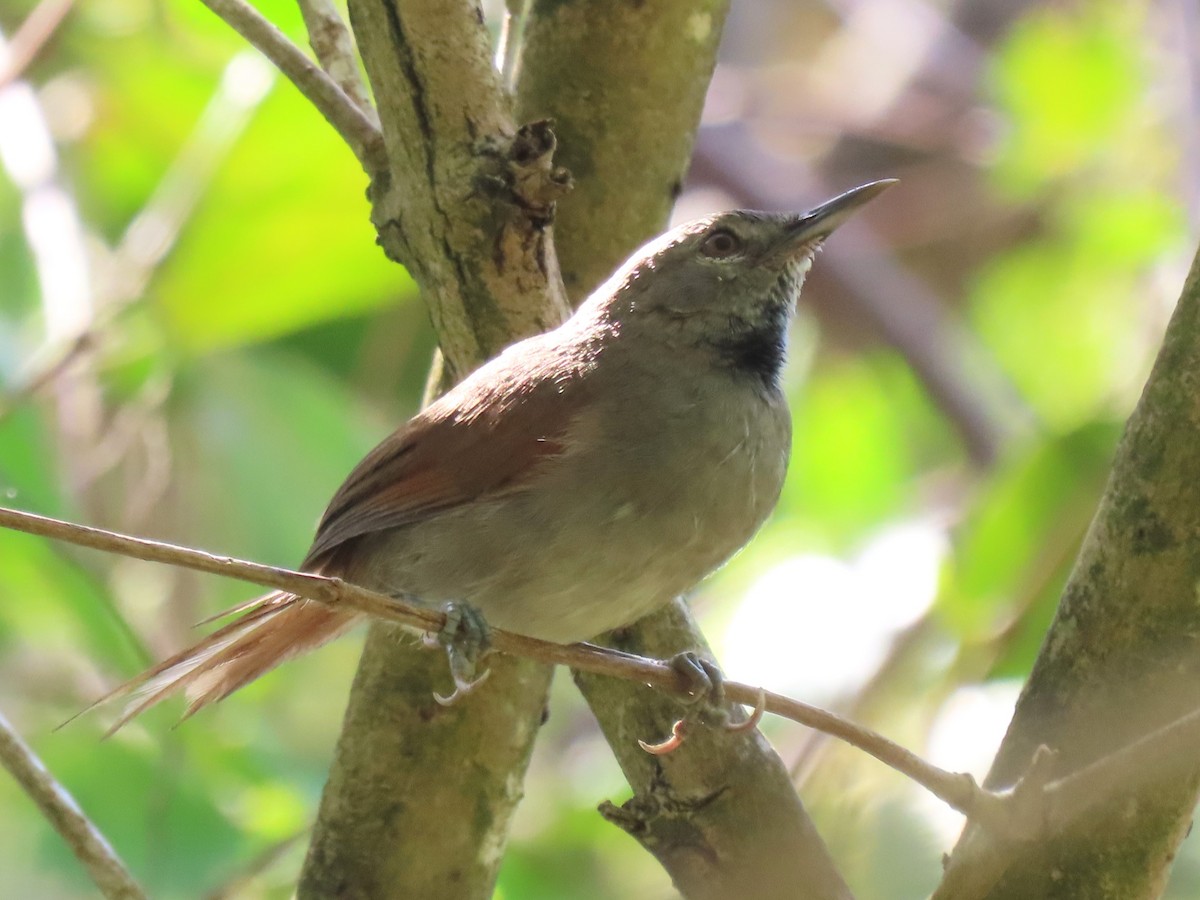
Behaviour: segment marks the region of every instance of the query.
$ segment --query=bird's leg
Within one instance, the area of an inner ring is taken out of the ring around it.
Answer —
[[[436,636],[437,643],[445,649],[455,689],[448,697],[434,693],[435,701],[444,706],[450,706],[482,684],[490,676],[490,670],[485,670],[476,678],[476,669],[479,661],[487,652],[490,641],[488,625],[479,610],[470,604],[452,601],[444,604],[441,609],[445,616],[445,623]]]

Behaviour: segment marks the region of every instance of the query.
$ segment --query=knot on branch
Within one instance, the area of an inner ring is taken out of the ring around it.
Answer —
[[[686,849],[714,859],[714,852],[704,837],[702,828],[695,819],[695,815],[723,795],[727,789],[723,786],[699,797],[684,797],[677,794],[658,770],[647,790],[634,796],[619,806],[607,800],[599,805],[598,810],[603,817],[633,837],[645,848],[655,854]]]
[[[968,815],[990,830],[995,837],[1017,843],[1029,843],[1039,838],[1047,832],[1050,813],[1046,787],[1051,781],[1056,755],[1047,745],[1039,745],[1026,771],[1011,789],[996,793],[981,790]]]
[[[532,223],[539,228],[549,225],[553,219],[555,203],[573,188],[573,180],[568,170],[554,164],[553,157],[557,144],[551,119],[543,119],[520,126],[504,153],[507,171],[505,181],[513,202],[528,214]]]

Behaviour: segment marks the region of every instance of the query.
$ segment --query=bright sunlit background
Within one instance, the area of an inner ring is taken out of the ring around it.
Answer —
[[[735,0],[679,217],[736,206],[798,210],[872,177],[898,176],[903,182],[837,235],[817,260],[794,333],[788,381],[797,434],[789,478],[778,512],[753,544],[698,591],[693,601],[729,675],[845,712],[950,768],[985,774],[1094,508],[1121,425],[1136,399],[1195,246],[1200,178],[1200,17],[1190,0],[1067,2],[1008,0]],[[413,282],[375,248],[360,169],[338,139],[287,83],[194,0],[76,0],[50,44],[13,79],[17,33],[34,0],[9,0],[0,9],[0,494],[3,504],[281,565],[297,563],[329,494],[363,452],[416,408],[433,344]],[[103,744],[104,711],[51,731],[106,688],[194,638],[190,623],[250,595],[248,587],[0,533],[0,710],[41,754],[157,898],[290,897],[337,733],[360,642],[354,636],[296,662],[173,731],[177,708],[154,712]],[[629,789],[568,678],[559,677],[497,890],[508,900],[669,898],[672,890],[657,864],[594,812],[602,799],[625,800]],[[961,819],[878,763],[787,723],[764,723],[858,898],[920,899],[934,886]],[[94,890],[26,797],[0,775],[0,893],[11,897],[84,898]],[[1193,837],[1181,849],[1169,896],[1200,896],[1200,852]],[[263,0],[257,6],[300,40],[299,16],[291,0]]]

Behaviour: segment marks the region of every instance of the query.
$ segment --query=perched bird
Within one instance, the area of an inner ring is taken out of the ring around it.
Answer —
[[[641,248],[560,327],[510,346],[388,437],[360,462],[332,498],[301,568],[434,606],[453,601],[472,606],[492,626],[559,643],[585,640],[638,619],[694,586],[738,551],[760,527],[780,497],[791,441],[790,414],[779,382],[791,320],[803,280],[822,241],[853,212],[894,182],[878,181],[860,186],[802,215],[738,211],[709,216],[675,228]],[[357,624],[362,615],[275,591],[229,611],[239,617],[196,644],[145,672],[110,695],[135,694],[115,727],[181,689],[189,699],[188,714],[231,693],[289,658],[313,649]]]

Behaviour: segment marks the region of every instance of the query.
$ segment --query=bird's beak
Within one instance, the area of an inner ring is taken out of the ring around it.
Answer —
[[[882,179],[858,186],[828,201],[797,217],[788,230],[787,243],[793,246],[817,242],[828,236],[862,206],[896,183],[898,179]]]

